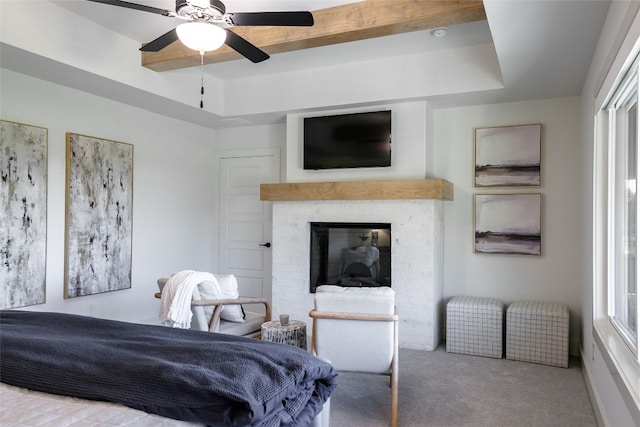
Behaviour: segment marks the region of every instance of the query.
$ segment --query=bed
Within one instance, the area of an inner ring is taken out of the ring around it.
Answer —
[[[139,427],[143,426],[164,427],[205,427],[205,424],[176,420],[151,414],[114,403],[89,400],[39,392],[0,383],[0,426],[7,427],[60,427],[64,426],[101,427]]]
[[[335,388],[337,373],[330,364],[299,348],[254,339],[214,333],[129,323],[68,314],[11,310],[2,310],[0,314],[0,375],[3,411],[3,425],[26,425],[6,418],[6,408],[19,415],[20,404],[12,403],[24,398],[32,402],[43,398],[56,399],[56,395],[73,397],[76,403],[86,400],[104,402],[113,410],[121,405],[136,411],[132,417],[155,416],[208,426],[307,426],[312,424]],[[124,418],[122,422],[108,425],[128,425]],[[166,425],[151,421],[147,425]]]

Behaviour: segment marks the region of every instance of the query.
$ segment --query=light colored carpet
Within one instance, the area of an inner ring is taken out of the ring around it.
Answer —
[[[451,426],[498,427],[502,426],[579,427],[597,426],[583,378],[579,359],[571,358],[569,369],[529,363],[449,353],[440,346],[435,352],[400,349],[399,388],[399,426],[431,426],[438,427]],[[365,374],[341,373],[338,378],[338,386],[331,399],[331,427],[372,427],[389,425],[390,403],[389,377]]]

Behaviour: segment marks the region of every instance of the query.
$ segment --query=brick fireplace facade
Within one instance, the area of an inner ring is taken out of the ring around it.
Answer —
[[[400,196],[408,199],[387,198],[375,199],[376,195],[386,197],[380,187],[373,186],[368,200],[348,199],[348,197],[366,197],[345,195],[335,196],[341,200],[332,200],[331,196],[311,195],[300,200],[277,200],[272,199],[301,198],[294,196],[271,196],[263,189],[262,200],[273,200],[273,228],[272,311],[275,316],[287,312],[292,318],[308,322],[308,334],[311,330],[311,320],[308,315],[313,306],[313,295],[309,290],[310,222],[374,222],[391,224],[392,287],[396,292],[396,305],[400,319],[399,330],[400,347],[424,350],[434,350],[440,341],[440,323],[442,308],[444,213],[444,200],[452,199],[452,188],[441,197],[428,197]]]

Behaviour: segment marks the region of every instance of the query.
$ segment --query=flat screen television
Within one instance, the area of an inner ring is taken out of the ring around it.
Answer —
[[[391,167],[391,111],[383,111],[369,112],[304,118],[303,128],[303,166],[305,170],[377,167]]]

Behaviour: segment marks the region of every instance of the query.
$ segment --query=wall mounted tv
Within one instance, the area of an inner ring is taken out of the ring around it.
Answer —
[[[377,167],[391,167],[391,111],[377,111],[348,114],[304,118],[303,161],[304,170]]]

